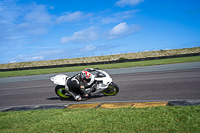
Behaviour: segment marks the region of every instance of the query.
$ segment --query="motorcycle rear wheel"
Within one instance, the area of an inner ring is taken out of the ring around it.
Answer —
[[[115,95],[119,92],[119,88],[115,83],[111,83],[108,87],[108,88],[102,91],[103,94],[109,96]]]
[[[70,97],[70,96],[64,94],[66,93],[65,88],[64,86],[57,85],[55,88],[55,93],[61,98],[62,98],[66,99]]]

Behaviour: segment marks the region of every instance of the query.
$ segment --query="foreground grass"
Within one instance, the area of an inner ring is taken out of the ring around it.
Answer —
[[[10,77],[17,76],[34,75],[43,74],[56,73],[71,72],[75,71],[79,71],[83,70],[87,67],[88,68],[95,68],[106,69],[121,68],[130,67],[147,66],[155,65],[172,64],[177,63],[194,62],[200,62],[200,56],[195,56],[191,57],[187,57],[175,58],[165,59],[153,60],[145,61],[129,62],[125,63],[107,64],[99,65],[81,66],[70,67],[54,68],[44,69],[26,70],[14,71],[0,72],[0,77]]]
[[[131,108],[133,107],[114,109],[104,109],[100,108],[96,109],[65,109],[57,110],[59,109],[45,110],[41,110],[18,112],[0,112],[0,133],[13,132],[17,133],[30,132],[49,132],[53,133],[62,132],[67,132],[71,133],[78,132],[87,132],[91,133],[98,132],[156,132],[180,132],[178,133],[186,132],[190,132],[194,133],[196,132],[200,132],[200,106],[169,107],[165,107],[143,108]]]

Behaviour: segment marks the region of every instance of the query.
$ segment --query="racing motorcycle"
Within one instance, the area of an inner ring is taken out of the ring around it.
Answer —
[[[87,68],[83,71],[87,71],[91,73],[94,77],[92,83],[85,87],[85,90],[90,93],[88,94],[91,96],[93,96],[97,94],[101,93],[108,96],[116,95],[119,91],[119,87],[114,83],[113,84],[112,79],[108,73],[104,71],[97,68],[91,68],[87,69]],[[50,78],[51,81],[56,85],[58,85],[55,88],[55,93],[61,98],[67,99],[68,98],[72,96],[70,94],[66,92],[65,87],[66,82],[69,77],[69,76],[62,74],[60,74]],[[82,92],[80,91],[77,92],[82,95]]]

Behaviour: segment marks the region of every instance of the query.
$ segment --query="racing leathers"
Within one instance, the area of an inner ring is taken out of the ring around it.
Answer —
[[[90,83],[83,82],[85,81],[81,78],[81,73],[78,74],[72,77],[66,79],[65,89],[67,92],[68,93],[73,96],[75,100],[81,100],[81,96],[78,94],[79,90],[80,90],[82,94],[86,97],[88,96],[88,94],[85,89],[87,86],[91,84],[93,80],[90,81]]]

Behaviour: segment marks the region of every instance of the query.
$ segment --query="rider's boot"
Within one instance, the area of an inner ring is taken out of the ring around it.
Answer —
[[[73,91],[69,91],[69,93],[73,96],[75,100],[79,101],[83,99],[82,98],[79,94],[77,96]]]
[[[76,95],[78,96],[75,96],[75,100],[79,101],[83,99],[82,98],[80,95]]]

